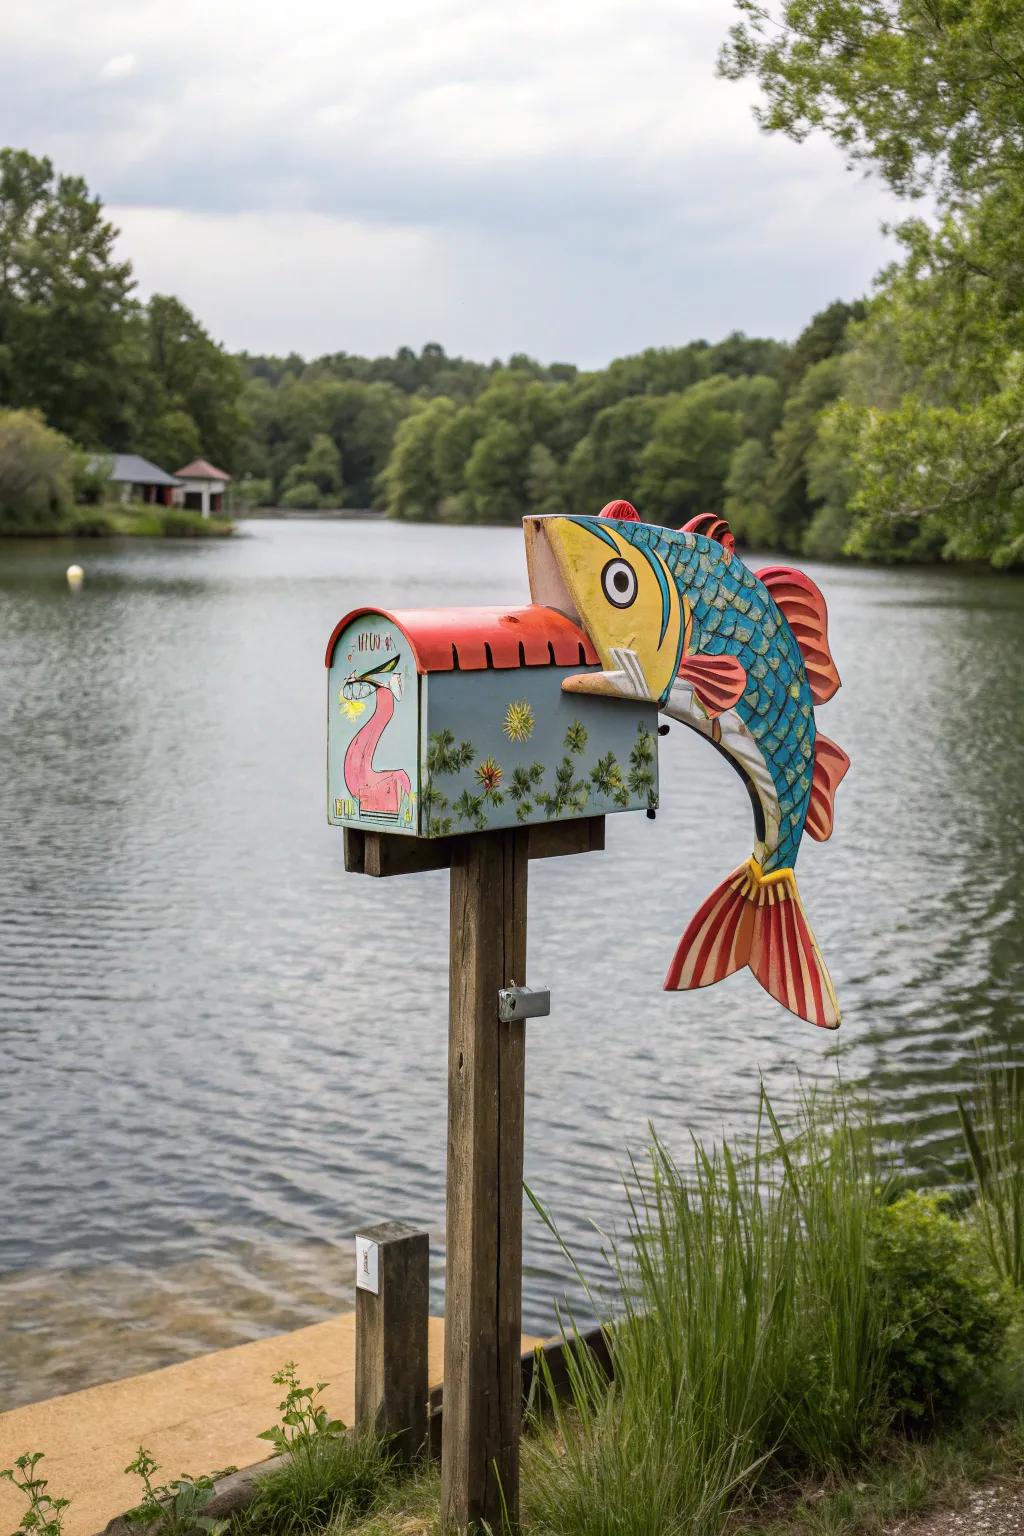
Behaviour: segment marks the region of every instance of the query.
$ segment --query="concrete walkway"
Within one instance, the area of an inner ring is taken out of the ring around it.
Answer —
[[[38,1471],[49,1479],[49,1494],[72,1499],[65,1516],[65,1536],[89,1536],[138,1501],[142,1483],[122,1471],[143,1444],[162,1468],[158,1481],[184,1474],[198,1475],[233,1465],[245,1467],[274,1453],[257,1435],[278,1420],[278,1405],[284,1393],[270,1378],[287,1360],[295,1360],[301,1383],[329,1382],[323,1400],[333,1415],[351,1425],[354,1414],[354,1317],[353,1313],[319,1324],[231,1348],[162,1369],[20,1407],[0,1416],[0,1467],[11,1465],[22,1452],[40,1450],[46,1455]],[[0,1481],[0,1530],[15,1530],[24,1507],[21,1495]],[[432,1387],[442,1380],[443,1320],[429,1319],[429,1379]],[[529,1350],[537,1340],[524,1337],[523,1348]]]

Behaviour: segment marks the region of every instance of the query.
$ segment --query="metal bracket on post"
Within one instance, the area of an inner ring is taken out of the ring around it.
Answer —
[[[545,1017],[550,1015],[550,991],[546,989],[535,989],[525,986],[518,987],[514,983],[509,987],[498,990],[498,1017],[501,1022],[508,1023],[535,1017]]]

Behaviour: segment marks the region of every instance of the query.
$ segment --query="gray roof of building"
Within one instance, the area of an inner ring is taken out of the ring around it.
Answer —
[[[112,456],[112,469],[109,477],[112,482],[121,483],[154,485],[175,487],[181,483],[178,479],[136,454],[120,454]]]

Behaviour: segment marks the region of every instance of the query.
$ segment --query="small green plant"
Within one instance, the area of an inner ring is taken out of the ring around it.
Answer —
[[[943,1197],[912,1191],[875,1215],[871,1262],[874,1285],[889,1334],[888,1356],[890,1404],[902,1423],[929,1426],[964,1413],[981,1378],[994,1368],[1006,1336],[1009,1320],[1006,1298],[973,1233],[951,1214]]]
[[[294,1362],[288,1362],[272,1379],[287,1390],[279,1406],[281,1419],[261,1434],[285,1459],[283,1465],[263,1479],[241,1522],[242,1529],[263,1536],[284,1536],[288,1532],[323,1528],[331,1522],[344,1522],[370,1509],[391,1480],[392,1460],[382,1439],[370,1430],[349,1434],[341,1420],[332,1417],[320,1398],[327,1384],[320,1381],[312,1388],[299,1383]]]
[[[206,1516],[203,1512],[214,1496],[216,1480],[236,1468],[229,1468],[195,1478],[184,1476],[164,1484],[154,1484],[153,1477],[159,1470],[158,1464],[147,1450],[140,1446],[137,1456],[125,1469],[126,1474],[133,1474],[143,1479],[144,1495],[139,1504],[125,1514],[124,1519],[130,1525],[147,1528],[154,1527],[159,1536],[193,1536],[197,1532],[204,1532],[208,1536],[219,1536],[228,1529],[229,1521]]]
[[[341,1419],[332,1419],[324,1405],[317,1401],[328,1384],[320,1381],[312,1388],[301,1385],[298,1380],[295,1361],[288,1361],[272,1378],[273,1383],[286,1388],[286,1395],[279,1405],[282,1420],[259,1434],[259,1438],[269,1441],[279,1454],[292,1454],[297,1450],[306,1448],[315,1441],[322,1442],[341,1438],[347,1430]]]
[[[19,1523],[15,1536],[62,1536],[64,1511],[69,1507],[70,1500],[66,1498],[53,1498],[47,1492],[48,1480],[37,1475],[38,1464],[43,1458],[43,1452],[35,1451],[18,1456],[12,1467],[0,1469],[0,1478],[9,1482],[27,1498],[28,1506]]]

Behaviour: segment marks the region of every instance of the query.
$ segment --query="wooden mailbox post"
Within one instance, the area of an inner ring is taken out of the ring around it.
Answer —
[[[426,844],[346,830],[346,869],[366,874],[394,875],[447,866],[450,870],[450,950],[445,1328],[442,1451],[442,1510],[446,1530],[458,1533],[485,1520],[497,1532],[505,1518],[516,1524],[519,1504],[518,1444],[522,1404],[521,1363],[522,1204],[526,1021],[499,1021],[498,991],[526,977],[528,861],[533,858],[599,851],[604,845],[603,817],[573,822],[479,833]]]

